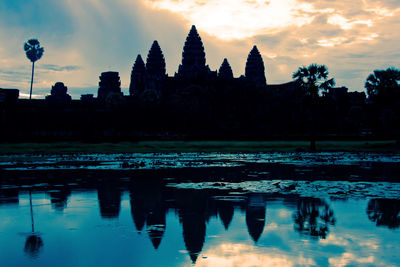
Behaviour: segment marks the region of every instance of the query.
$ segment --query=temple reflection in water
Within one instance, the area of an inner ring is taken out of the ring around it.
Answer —
[[[176,214],[182,227],[183,241],[192,263],[196,263],[204,248],[208,233],[207,229],[211,218],[218,219],[223,230],[229,231],[236,212],[244,217],[243,232],[247,227],[248,237],[257,245],[265,234],[269,219],[267,203],[275,203],[279,199],[291,214],[293,228],[298,235],[317,240],[328,238],[332,227],[339,221],[328,201],[317,198],[301,197],[294,195],[289,196],[236,192],[225,190],[207,190],[179,189],[165,186],[165,181],[157,180],[123,182],[108,180],[97,183],[71,186],[66,184],[54,186],[50,185],[35,190],[46,193],[51,205],[51,209],[58,212],[63,212],[68,209],[70,198],[76,189],[97,192],[99,214],[102,219],[116,221],[120,220],[121,204],[125,195],[129,199],[131,218],[136,232],[141,235],[146,234],[155,250],[158,250],[163,241],[167,228],[167,215],[169,211]],[[399,214],[400,200],[376,199],[370,199],[366,208],[366,213],[370,221],[375,222],[377,226],[384,226],[391,229],[397,229],[400,225]],[[41,237],[33,233],[27,239],[24,250],[33,257],[37,257],[44,245]],[[0,205],[19,205],[19,189],[14,188],[0,191]]]

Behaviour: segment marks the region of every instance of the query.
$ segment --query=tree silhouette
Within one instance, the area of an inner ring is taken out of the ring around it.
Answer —
[[[334,86],[335,86],[335,82],[333,78],[330,79],[328,78],[329,74],[327,67],[323,65],[312,64],[307,67],[303,66],[298,69],[294,74],[293,72],[292,78],[296,81],[298,85],[303,91],[309,101],[308,105],[310,109],[311,115],[311,119],[310,140],[311,138],[310,147],[311,151],[316,151],[315,142],[315,111],[317,103],[321,93],[325,93]]]
[[[308,95],[315,99],[319,97],[320,92],[326,92],[335,85],[334,79],[328,79],[329,72],[328,71],[327,66],[323,65],[312,64],[307,67],[303,66],[298,69],[292,76],[299,85],[304,91]]]
[[[389,68],[386,70],[375,70],[374,73],[369,75],[366,81],[365,86],[368,96],[371,101],[380,103],[384,104],[388,104],[392,103],[398,99],[400,95],[400,70],[393,68]]]
[[[335,225],[336,221],[333,211],[325,201],[320,199],[314,198],[303,198],[298,200],[297,207],[297,211],[293,214],[294,225],[294,229],[301,234],[308,235],[315,239],[321,238],[325,239],[329,231],[329,225]]]
[[[33,79],[34,75],[34,66],[35,62],[41,58],[44,52],[44,48],[40,46],[40,42],[36,39],[31,39],[24,43],[24,50],[28,59],[32,62],[32,72],[31,81],[30,94],[30,98],[28,99],[31,99],[32,95]]]
[[[395,229],[400,227],[400,200],[396,199],[371,199],[368,204],[367,209],[367,213],[368,217],[371,221],[376,222],[376,226],[386,226],[390,229]]]

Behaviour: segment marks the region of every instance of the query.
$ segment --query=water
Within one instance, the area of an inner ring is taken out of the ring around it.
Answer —
[[[247,154],[190,153],[182,154],[88,155],[41,156],[37,155],[1,156],[0,178],[0,266],[221,266],[400,266],[400,192],[398,155],[354,154],[337,153],[323,154],[285,154],[281,153],[261,154]]]
[[[3,190],[1,195],[0,214],[0,266],[215,266],[389,266],[400,266],[400,234],[400,199],[350,198],[346,199],[303,197],[296,194],[279,194],[253,193],[228,190],[204,189],[197,190],[168,187],[158,179],[150,182],[131,181],[123,183],[112,181],[98,182],[84,186],[80,184],[66,185],[58,184]],[[32,201],[34,231],[31,220],[30,197]]]

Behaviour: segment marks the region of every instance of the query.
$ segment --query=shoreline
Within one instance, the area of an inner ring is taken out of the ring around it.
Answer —
[[[101,153],[105,154],[124,153],[165,153],[188,152],[199,152],[256,153],[281,152],[309,152],[309,147],[310,141],[300,141],[152,141],[112,142],[90,143],[74,141],[75,142],[23,142],[17,143],[9,142],[4,142],[0,143],[0,155],[23,154],[64,154],[87,153]],[[387,140],[371,141],[364,140],[360,141],[316,141],[317,152],[364,152],[387,153],[400,152],[400,146],[397,140]]]

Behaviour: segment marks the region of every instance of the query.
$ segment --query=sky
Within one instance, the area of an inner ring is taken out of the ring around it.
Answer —
[[[31,63],[25,56],[22,44],[31,38],[37,38],[45,49],[43,57],[35,64],[34,97],[42,99],[56,82],[64,82],[73,98],[78,99],[81,94],[91,93],[96,95],[100,73],[111,70],[120,72],[122,92],[128,94],[132,65],[139,53],[145,59],[153,41],[158,40],[166,59],[167,71],[170,76],[174,75],[181,61],[183,45],[192,24],[196,25],[204,45],[208,64],[212,70],[217,70],[224,58],[228,58],[236,78],[244,73],[246,59],[253,45],[257,45],[264,60],[268,85],[289,82],[293,73],[301,66],[313,63],[326,65],[337,86],[346,86],[351,91],[363,91],[366,77],[376,69],[400,68],[400,0],[266,0],[76,0],[0,0],[0,88],[19,88],[21,99],[28,96],[30,85]]]

